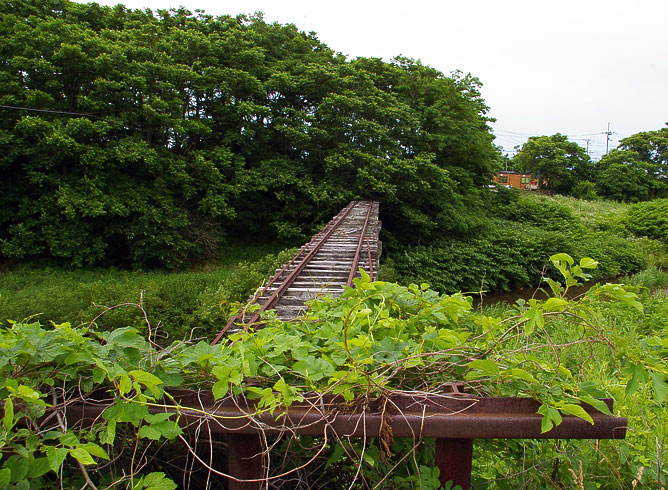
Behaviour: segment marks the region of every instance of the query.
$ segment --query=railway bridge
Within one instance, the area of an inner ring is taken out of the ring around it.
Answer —
[[[388,421],[378,399],[353,412],[343,401],[315,393],[313,400],[295,403],[276,414],[259,413],[253,403],[242,407],[237,400],[214,401],[209,393],[196,393],[196,402],[207,406],[195,412],[181,411],[181,420],[187,425],[196,424],[206,413],[226,422],[217,424],[215,430],[225,435],[228,443],[228,489],[233,490],[258,490],[265,487],[265,476],[269,474],[263,437],[268,433],[320,436],[330,434],[340,437],[382,437],[383,427],[389,423],[393,437],[421,438],[432,437],[436,439],[435,462],[440,471],[439,479],[443,485],[450,481],[466,490],[470,488],[474,439],[513,439],[517,438],[564,439],[621,439],[625,437],[627,421],[624,417],[606,415],[588,406],[582,406],[594,423],[571,415],[564,415],[560,425],[544,433],[538,402],[530,398],[514,397],[501,398],[479,397],[462,392],[463,383],[455,382],[444,385],[443,392],[430,394],[396,393],[390,395],[393,407],[400,407],[400,415]],[[378,239],[381,224],[378,218],[379,205],[372,201],[352,201],[306,244],[250,299],[249,304],[260,305],[256,311],[247,315],[243,313],[230,319],[212,342],[216,343],[227,334],[246,325],[259,324],[261,312],[273,309],[283,321],[296,319],[307,307],[304,303],[325,294],[337,296],[343,292],[343,287],[352,285],[361,267],[375,280],[382,243]],[[182,405],[195,405],[193,393],[183,393]],[[612,400],[603,400],[612,413]]]
[[[259,305],[259,310],[248,316],[244,312],[231,318],[211,344],[217,343],[224,335],[237,330],[241,324],[255,324],[259,321],[261,313],[273,308],[281,320],[288,321],[295,319],[307,308],[305,302],[326,294],[336,297],[342,293],[344,286],[352,286],[354,278],[358,276],[360,268],[366,271],[374,280],[377,276],[378,262],[382,250],[379,234],[381,226],[379,219],[379,203],[375,201],[352,201],[307,243],[302,246],[291,260],[284,264],[268,282],[251,298],[245,309],[254,304]]]

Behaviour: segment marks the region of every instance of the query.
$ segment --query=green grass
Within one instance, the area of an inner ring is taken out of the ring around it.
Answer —
[[[653,291],[655,290],[668,288],[668,273],[662,269],[657,267],[650,267],[633,275],[622,282],[629,284],[643,287]]]
[[[236,302],[244,303],[248,295],[291,253],[273,254],[277,247],[270,245],[246,245],[228,249],[219,262],[199,265],[196,270],[177,272],[155,271],[128,271],[113,269],[71,269],[52,267],[39,267],[35,264],[10,267],[0,270],[0,319],[19,321],[36,315],[42,324],[50,322],[59,323],[68,322],[74,325],[87,324],[95,319],[98,327],[108,329],[130,326],[143,329],[147,327],[143,312],[138,305],[142,306],[153,329],[157,328],[166,336],[173,338],[187,336],[195,328],[195,335],[208,335],[221,327]],[[108,308],[126,304],[108,311]]]
[[[523,196],[534,200],[555,203],[568,207],[581,221],[584,225],[591,229],[603,231],[609,230],[623,235],[627,234],[621,223],[628,211],[629,204],[603,199],[589,201],[566,196],[557,195],[549,196],[537,193],[524,193]]]
[[[628,429],[625,440],[604,441],[572,440],[556,442],[520,440],[516,441],[496,440],[476,442],[476,462],[474,469],[483,488],[497,489],[522,488],[542,489],[553,488],[575,488],[569,469],[574,470],[579,477],[581,463],[584,488],[621,489],[660,488],[659,478],[664,488],[668,479],[668,460],[665,449],[668,426],[668,414],[666,400],[652,391],[653,381],[646,376],[641,379],[637,391],[627,396],[625,388],[631,377],[629,371],[635,361],[641,365],[644,359],[652,358],[658,347],[648,348],[646,339],[660,339],[665,342],[668,331],[668,297],[662,288],[652,292],[640,287],[640,300],[645,308],[643,313],[617,301],[596,301],[591,304],[590,318],[607,333],[607,342],[589,342],[574,335],[573,323],[565,319],[545,323],[550,335],[545,348],[551,350],[550,343],[570,346],[559,350],[561,365],[573,372],[579,380],[593,382],[603,396],[615,398],[614,413],[628,418]],[[650,283],[662,282],[666,273],[656,272],[633,275],[633,283],[648,288]],[[514,313],[510,306],[502,304],[484,308],[484,314],[504,318]],[[644,475],[640,483],[634,486],[633,481],[642,466]],[[649,364],[661,371],[666,365],[657,364],[655,356]],[[661,469],[660,477],[656,474],[659,465]],[[532,469],[525,474],[526,467]]]
[[[629,211],[634,208],[631,204],[602,199],[589,201],[561,195],[548,196],[536,193],[523,193],[522,196],[538,202],[546,202],[558,204],[568,207],[584,226],[591,230],[611,233],[625,239],[635,242],[640,249],[647,262],[649,268],[657,268],[668,269],[668,248],[665,244],[658,240],[645,237],[636,237],[627,228],[626,223],[629,218]]]

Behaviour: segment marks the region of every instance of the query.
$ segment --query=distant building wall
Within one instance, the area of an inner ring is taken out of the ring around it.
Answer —
[[[527,190],[536,190],[538,187],[538,183],[536,179],[532,179],[531,174],[520,173],[518,172],[503,171],[494,176],[494,180],[497,184],[508,187],[512,187]]]

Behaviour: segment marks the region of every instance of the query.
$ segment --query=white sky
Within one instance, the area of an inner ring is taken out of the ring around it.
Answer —
[[[668,119],[668,0],[658,0],[474,0],[352,1],[324,2],[315,0],[126,0],[121,3],[133,8],[168,8],[182,5],[190,10],[201,9],[212,15],[264,12],[267,22],[293,23],[303,31],[315,31],[322,42],[352,58],[359,56],[390,58],[399,54],[421,60],[447,74],[456,69],[471,73],[483,82],[482,94],[498,122],[493,125],[499,144],[508,150],[526,141],[528,136],[562,132],[585,147],[589,138],[590,154],[597,159],[605,152],[607,123],[612,132],[610,148],[615,148],[618,139],[637,132],[660,129]],[[98,0],[99,4],[112,5],[120,2],[112,0]]]

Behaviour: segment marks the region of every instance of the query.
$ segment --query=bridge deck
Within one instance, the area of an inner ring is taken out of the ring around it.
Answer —
[[[294,257],[280,268],[263,289],[250,299],[248,305],[255,304],[260,305],[260,312],[273,308],[281,320],[290,321],[298,317],[306,308],[305,302],[319,297],[323,295],[338,296],[342,293],[345,285],[352,286],[353,277],[359,277],[359,268],[365,270],[373,279],[377,276],[378,262],[382,247],[378,238],[381,226],[379,219],[379,203],[372,201],[352,201],[306,244],[302,246]],[[223,335],[236,330],[240,323],[254,324],[260,319],[259,312],[252,315],[239,315],[230,319],[227,325],[216,337],[212,343],[218,342]]]

